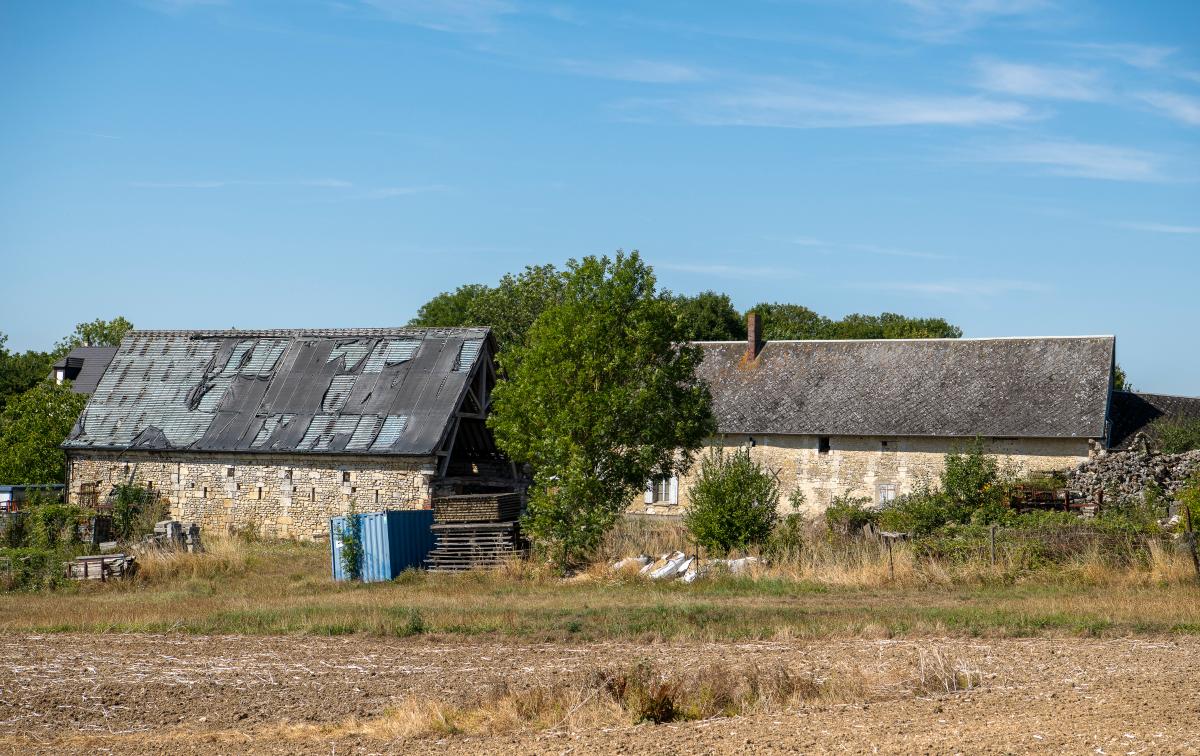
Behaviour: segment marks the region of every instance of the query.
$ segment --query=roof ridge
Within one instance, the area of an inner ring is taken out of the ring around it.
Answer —
[[[350,328],[302,328],[280,329],[134,329],[128,332],[128,336],[166,336],[204,338],[227,337],[261,338],[280,337],[300,337],[311,336],[320,338],[403,335],[420,335],[424,336],[442,334],[464,335],[468,334],[484,336],[492,330],[489,326],[449,327],[397,326],[393,327]]]
[[[1115,339],[1115,334],[1094,334],[1096,335],[1038,336],[972,337],[951,338],[947,337],[923,338],[882,338],[860,339],[770,339],[762,341],[764,345],[779,343],[812,343],[816,344],[835,343],[883,343],[906,342],[945,342],[956,343],[986,341],[1016,341],[1020,340],[1033,341],[1060,340]],[[695,344],[747,344],[744,338],[734,340],[695,340],[688,342]]]

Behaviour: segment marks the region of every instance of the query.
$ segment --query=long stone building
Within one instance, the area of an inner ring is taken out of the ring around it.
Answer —
[[[761,342],[756,315],[750,314],[747,342],[699,342],[705,354],[699,372],[712,394],[719,433],[709,443],[728,449],[742,447],[776,474],[784,499],[795,489],[803,493],[807,514],[820,513],[836,496],[849,495],[883,503],[913,490],[921,481],[935,481],[942,470],[945,455],[979,438],[1005,467],[1019,473],[1070,469],[1107,446],[1110,435],[1109,412],[1116,342],[1112,336],[1092,337]],[[680,477],[652,481],[630,509],[653,514],[675,514],[688,506],[688,494],[699,464]]]
[[[325,534],[328,518],[355,507],[360,511],[428,507],[436,495],[513,488],[516,471],[497,451],[485,422],[495,378],[493,341],[488,329],[397,329],[225,331],[133,331],[123,339],[66,442],[69,497],[87,505],[105,497],[117,483],[131,483],[154,489],[168,503],[173,517],[210,528],[254,527],[265,535],[307,538]]]

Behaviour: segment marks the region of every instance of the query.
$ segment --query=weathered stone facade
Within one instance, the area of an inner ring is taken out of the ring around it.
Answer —
[[[788,496],[798,488],[805,496],[804,514],[815,516],[824,511],[836,496],[847,494],[877,502],[884,496],[907,494],[924,481],[936,482],[942,471],[946,454],[964,448],[971,440],[943,437],[828,436],[828,451],[822,452],[820,437],[813,435],[737,435],[723,436],[710,442],[728,450],[748,446],[753,458],[777,474],[781,492],[781,510],[790,511]],[[985,440],[985,452],[997,456],[1002,467],[1017,474],[1041,471],[1069,470],[1088,459],[1095,445],[1087,439],[1051,438]],[[653,514],[676,514],[688,506],[688,492],[700,467],[698,462],[678,480],[678,504],[647,504],[641,496],[630,509]]]
[[[128,482],[155,489],[170,506],[171,517],[212,530],[253,527],[266,537],[321,538],[328,534],[328,518],[347,513],[352,505],[359,511],[430,508],[435,458],[309,455],[238,454],[190,454],[178,452],[136,452],[110,453],[93,451],[70,454],[68,491],[74,502],[87,487],[105,494],[114,484]]]

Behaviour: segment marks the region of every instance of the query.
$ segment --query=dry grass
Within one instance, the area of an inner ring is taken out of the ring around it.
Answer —
[[[300,725],[275,728],[271,734],[282,739],[306,739],[317,733],[327,737],[357,736],[390,741],[451,735],[483,736],[514,733],[583,730],[643,723],[661,723],[780,712],[806,705],[862,703],[911,696],[954,693],[979,687],[985,679],[976,662],[935,645],[915,645],[900,664],[880,662],[873,666],[846,666],[821,673],[790,668],[782,663],[736,667],[721,663],[689,670],[660,668],[647,661],[610,668],[600,668],[547,683],[521,687],[505,684],[495,686],[464,702],[412,697],[372,719],[351,719],[331,726]]]
[[[247,542],[235,536],[221,533],[206,537],[203,543],[204,551],[195,553],[181,551],[152,549],[138,556],[136,580],[141,583],[155,583],[175,579],[191,579],[220,578],[243,574],[249,565],[251,547]]]

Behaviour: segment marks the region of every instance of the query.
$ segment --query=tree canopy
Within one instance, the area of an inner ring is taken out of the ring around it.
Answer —
[[[121,315],[108,321],[99,318],[91,322],[79,323],[71,334],[57,342],[51,354],[52,362],[64,356],[74,348],[80,346],[118,346],[126,333],[133,328],[133,324]]]
[[[68,384],[57,384],[48,380],[43,380],[31,389],[9,400],[0,419],[0,481],[7,483],[43,484],[65,482],[65,455],[60,445],[69,433],[86,403],[86,396],[72,392]]]
[[[512,344],[498,356],[509,377],[493,393],[494,410],[488,422],[500,447],[514,460],[531,463],[535,474],[524,529],[564,567],[593,546],[650,478],[685,468],[704,439],[715,430],[709,393],[695,374],[702,356],[699,349],[683,341],[672,301],[656,292],[653,273],[636,252],[568,262],[561,301],[546,308],[534,321],[524,342]]]
[[[898,314],[885,312],[878,315],[850,314],[839,320],[833,320],[802,306],[782,303],[760,303],[751,308],[761,317],[764,339],[772,340],[882,339],[913,338],[960,338],[962,330],[941,318],[912,318]]]
[[[0,414],[10,399],[28,390],[48,376],[53,361],[46,352],[27,351],[23,353],[9,352],[6,347],[7,336],[0,332]]]
[[[684,295],[674,295],[673,300],[683,338],[690,341],[719,341],[740,340],[746,338],[746,326],[744,317],[734,307],[728,295],[709,290],[692,296]]]

